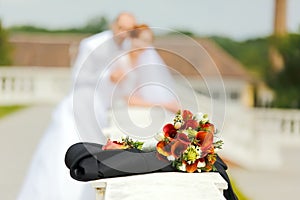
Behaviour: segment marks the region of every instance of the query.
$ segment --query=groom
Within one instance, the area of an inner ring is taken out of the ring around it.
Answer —
[[[128,36],[128,31],[132,30],[136,24],[136,18],[130,13],[124,12],[120,13],[111,25],[111,29],[91,36],[82,40],[80,43],[77,57],[73,66],[73,79],[76,79],[81,68],[84,63],[88,58],[90,54],[104,43],[112,39],[114,41],[109,44],[113,46],[112,49],[123,50],[127,50],[130,48],[129,43],[126,39]],[[92,63],[95,64],[97,63]]]
[[[101,130],[99,130],[99,125],[103,127],[107,126],[107,116],[102,100],[94,96],[97,86],[109,64],[113,60],[124,51],[130,49],[130,44],[127,39],[128,31],[133,29],[136,23],[136,19],[131,13],[123,12],[118,15],[111,25],[111,29],[94,35],[84,39],[80,42],[78,54],[72,71],[73,87],[73,109],[76,125],[79,133],[83,142],[91,142],[100,141],[104,143],[106,142],[106,138],[101,134]]]

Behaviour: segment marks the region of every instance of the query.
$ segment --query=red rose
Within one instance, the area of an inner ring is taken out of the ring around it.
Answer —
[[[190,128],[189,127],[193,129],[196,129],[198,127],[199,123],[195,120],[186,120],[188,121],[184,122],[183,126],[180,128],[182,130]]]
[[[215,129],[214,125],[208,122],[204,124],[201,124],[201,130],[207,131],[212,133],[213,135],[215,131]]]
[[[174,139],[175,138],[177,134],[177,130],[175,128],[173,124],[166,124],[163,128],[163,132],[165,133],[165,137]]]
[[[185,120],[185,122],[192,119],[193,117],[193,113],[188,110],[183,110],[182,117],[184,122]]]

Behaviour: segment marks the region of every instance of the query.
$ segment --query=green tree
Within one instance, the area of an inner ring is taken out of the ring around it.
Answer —
[[[1,20],[0,21],[0,66],[3,65],[9,65],[11,64],[10,53],[11,48],[8,41],[8,32],[3,28]]]
[[[61,29],[57,29],[51,30],[46,28],[33,26],[31,25],[26,25],[16,26],[10,27],[10,31],[13,32],[19,32],[38,33],[82,33],[93,34],[101,32],[108,29],[109,28],[109,24],[107,19],[104,17],[95,17],[88,21],[87,24],[80,27],[72,28]]]
[[[238,60],[254,75],[259,78],[263,79],[265,76],[267,67],[269,66],[268,56],[269,40],[268,38],[259,38],[251,39],[243,41],[236,41],[229,38],[217,36],[213,36],[209,38],[213,40],[230,54]]]
[[[101,32],[105,30],[109,29],[109,25],[108,20],[104,17],[96,17],[88,21],[88,22],[85,26],[81,28],[82,32],[89,33],[93,33],[93,34]]]
[[[284,62],[284,68],[280,72],[276,72],[270,68],[268,71],[267,81],[271,87],[272,87],[276,94],[274,105],[275,107],[292,108],[300,108],[300,34],[290,34],[283,37],[277,38],[273,37],[272,42],[277,48],[281,54],[283,58]]]

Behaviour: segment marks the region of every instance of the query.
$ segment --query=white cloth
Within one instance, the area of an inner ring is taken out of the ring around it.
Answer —
[[[106,68],[107,61],[115,56],[108,51],[113,51],[115,47],[112,43],[108,43],[97,52],[97,47],[86,55],[82,55],[84,64],[79,64],[76,73],[75,88],[58,106],[53,113],[52,122],[41,140],[33,157],[32,162],[17,200],[64,200],[68,199],[77,200],[87,200],[95,198],[95,193],[92,188],[88,183],[79,182],[72,179],[67,168],[64,163],[64,157],[67,150],[71,145],[77,142],[91,142],[104,143],[104,136],[99,135],[99,127],[105,127],[108,116],[107,111],[112,108],[107,102],[114,100],[114,96],[110,90],[114,85],[107,82],[109,74],[105,74],[104,69],[112,70],[113,68]],[[128,95],[141,84],[146,86],[141,88],[138,92],[147,100],[155,103],[169,101],[172,97],[167,88],[172,88],[173,82],[170,73],[154,49],[149,49],[142,54],[138,62],[138,66],[132,70],[133,75],[126,83],[127,90],[124,94],[122,87],[118,90],[123,92],[121,96]],[[103,76],[103,82],[99,87],[95,87],[99,81],[99,75]],[[123,66],[128,65],[128,59],[120,59]],[[104,50],[106,54],[98,54]],[[94,96],[95,88],[98,95]],[[86,40],[87,42],[92,44],[92,41]],[[148,83],[158,83],[153,85]],[[132,124],[127,124],[127,126],[132,126]],[[92,118],[96,116],[97,120]],[[131,73],[128,67],[128,72]]]
[[[129,40],[127,38],[120,47],[114,42],[114,36],[112,31],[111,30],[107,30],[84,39],[80,42],[78,53],[78,54],[74,63],[72,71],[72,79],[76,79],[82,67],[87,60],[91,53],[95,51],[96,50],[101,48],[101,54],[105,54],[105,50],[102,49],[105,48],[109,45],[108,44],[111,46],[115,46],[113,48],[121,50],[126,50],[130,48]]]
[[[44,134],[37,148],[32,160],[29,170],[17,199],[22,200],[61,200],[70,199],[74,200],[85,199],[93,199],[94,196],[94,192],[87,183],[78,182],[72,179],[67,168],[64,163],[64,157],[67,150],[71,145],[80,141],[76,131],[74,120],[71,115],[72,111],[72,101],[71,94],[61,102],[53,113],[52,118],[52,122]],[[89,192],[85,192],[86,198],[82,196],[83,191],[91,191]],[[87,196],[92,194],[93,196]]]
[[[110,121],[107,121],[110,127],[114,126],[123,132],[137,139],[143,140],[147,138],[150,138],[159,131],[165,123],[169,122],[172,114],[165,109],[153,108],[144,109],[144,116],[137,118],[133,117],[130,111],[127,107],[126,97],[131,96],[137,96],[144,100],[145,102],[153,105],[162,103],[166,104],[176,101],[176,97],[174,89],[174,83],[170,72],[156,51],[151,47],[142,52],[139,56],[137,63],[133,64],[126,54],[118,58],[114,65],[105,72],[101,82],[99,84],[98,91],[104,91],[106,92],[96,93],[97,99],[106,99],[102,102],[107,114],[110,110],[111,117]],[[121,66],[124,71],[125,71],[124,80],[116,84],[110,82],[109,77],[112,71]],[[147,117],[151,120],[145,120],[145,123],[141,122]]]
[[[78,53],[77,57],[73,66],[72,72],[73,77],[71,78],[75,79],[77,77],[80,70],[84,63],[92,52],[98,47],[102,44],[109,40],[113,39],[113,35],[112,31],[108,30],[100,33],[96,34],[84,39],[81,41],[79,46]]]
[[[91,113],[83,113],[86,115],[75,119],[75,111],[73,107],[74,101],[73,94],[85,96],[84,94],[90,94],[93,89],[93,84],[97,79],[98,66],[104,65],[105,58],[110,56],[110,51],[114,52],[117,47],[112,38],[113,36],[111,31],[106,31],[90,37],[83,40],[80,45],[78,57],[73,68],[73,78],[75,90],[80,90],[76,93],[70,92],[55,109],[52,116],[52,121],[48,128],[45,132],[34,154],[26,177],[25,177],[23,185],[18,196],[18,200],[63,200],[67,199],[78,200],[95,199],[95,193],[88,183],[79,182],[72,179],[64,162],[65,153],[72,144],[91,138],[89,135],[84,138],[78,133],[76,123],[84,118]],[[97,110],[97,115],[103,116],[99,118],[100,122],[105,120],[101,105]],[[86,99],[83,98],[78,101],[83,105]],[[95,50],[100,59],[95,60]],[[96,50],[101,48],[102,44],[103,50]],[[101,56],[98,55],[101,51]]]

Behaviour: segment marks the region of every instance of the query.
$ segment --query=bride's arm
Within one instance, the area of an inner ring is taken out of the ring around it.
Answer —
[[[135,95],[135,96],[126,97],[127,99],[128,105],[133,106],[151,107],[154,106],[161,106],[166,109],[174,113],[181,109],[180,108],[179,104],[174,100],[166,102],[153,103],[148,101],[147,101],[140,97]]]

